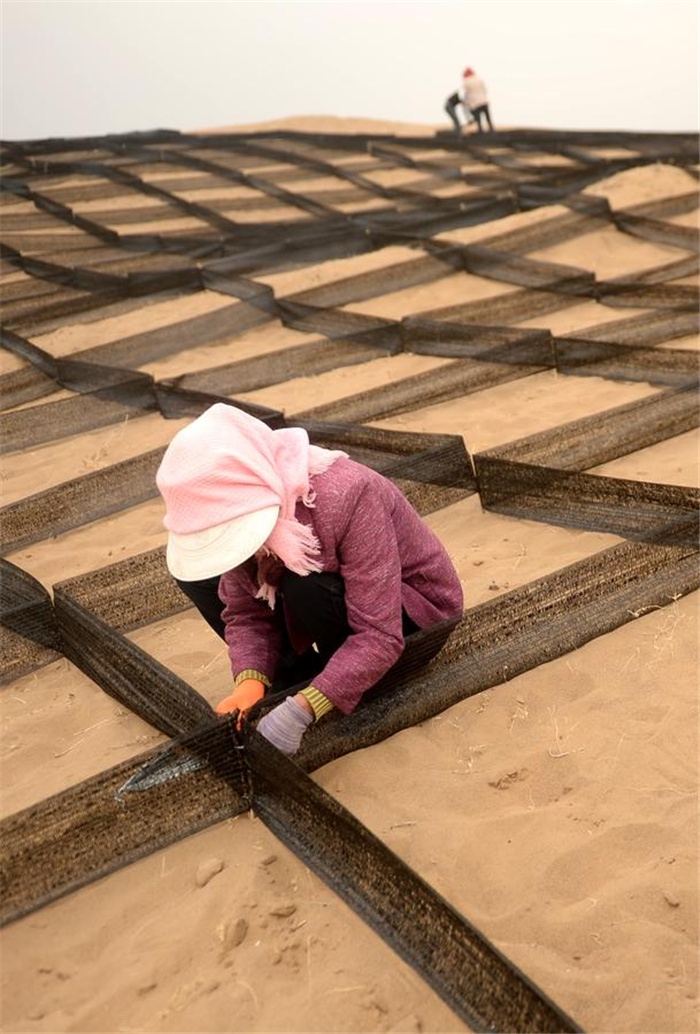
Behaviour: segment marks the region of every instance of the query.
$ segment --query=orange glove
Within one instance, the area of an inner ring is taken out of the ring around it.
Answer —
[[[240,711],[238,725],[240,729],[240,721],[254,704],[264,696],[265,686],[262,681],[253,678],[244,680],[238,684],[230,695],[221,700],[215,709],[217,714],[223,715],[236,710]]]

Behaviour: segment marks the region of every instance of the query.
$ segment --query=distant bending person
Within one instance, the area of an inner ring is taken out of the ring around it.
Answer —
[[[487,123],[489,131],[495,131],[490,115],[487,91],[484,82],[471,68],[467,67],[463,74],[463,84],[461,92],[462,104],[471,114],[477,124],[478,131],[482,133],[484,129],[482,119]]]
[[[461,91],[456,91],[449,96],[445,102],[444,109],[453,124],[455,133],[461,136],[461,124],[458,112],[459,108],[462,103]]]

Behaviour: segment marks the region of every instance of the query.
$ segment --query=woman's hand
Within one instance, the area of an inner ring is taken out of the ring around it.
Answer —
[[[299,748],[303,734],[313,722],[314,716],[313,708],[305,698],[298,694],[293,698],[289,697],[262,718],[256,727],[259,732],[284,754],[293,755]]]
[[[264,696],[265,686],[262,681],[250,678],[242,681],[235,688],[231,694],[219,702],[215,709],[217,714],[222,715],[238,710],[240,715],[237,723],[239,730],[242,720],[253,705]]]

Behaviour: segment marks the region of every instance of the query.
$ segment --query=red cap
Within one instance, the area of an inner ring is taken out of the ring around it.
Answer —
[[[463,73],[463,77],[467,77],[471,76],[475,74],[472,68],[471,67],[467,67],[464,71]]]

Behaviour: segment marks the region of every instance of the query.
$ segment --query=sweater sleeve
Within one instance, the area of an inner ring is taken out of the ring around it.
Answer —
[[[352,712],[366,690],[376,683],[397,660],[404,649],[401,606],[401,566],[399,552],[387,499],[374,491],[372,485],[366,485],[352,508],[350,519],[338,547],[341,575],[344,581],[347,617],[352,633],[333,655],[321,673],[314,678],[312,685],[345,714]]]
[[[273,612],[265,601],[256,598],[257,587],[249,572],[243,566],[223,574],[219,584],[219,595],[224,605],[222,616],[225,626],[225,634],[234,681],[243,671],[252,670],[264,677],[262,681],[272,683],[281,653],[282,625],[283,619],[279,605]]]

